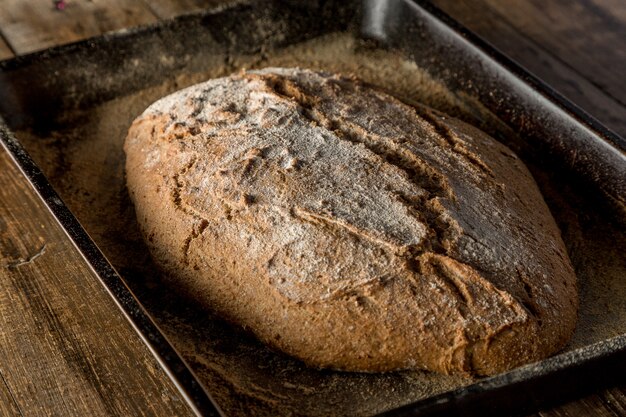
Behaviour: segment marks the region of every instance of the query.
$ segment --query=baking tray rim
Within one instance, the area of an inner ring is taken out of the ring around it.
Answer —
[[[220,410],[184,360],[159,329],[131,291],[53,188],[45,176],[13,134],[0,114],[0,142],[79,251],[98,277],[117,305],[195,412],[200,415],[222,415]],[[626,332],[613,338],[607,339],[547,358],[492,377],[482,379],[472,384],[419,400],[381,414],[387,416],[414,415],[439,415],[444,409],[447,416],[463,410],[455,409],[457,405],[471,405],[471,401],[482,394],[521,384],[531,384],[543,378],[581,369],[591,364],[603,364],[601,369],[607,369],[623,356],[626,361]],[[626,149],[626,140],[614,132],[479,36],[426,0],[402,0],[412,4],[468,42],[470,46],[484,53],[517,79],[564,111],[580,124],[613,147],[622,152]],[[254,4],[254,1],[237,1],[226,6],[187,14],[148,25],[122,30],[0,61],[0,72],[31,65],[53,56],[69,54],[78,49],[91,49],[108,44],[117,38],[142,35],[188,16],[205,16],[218,14],[238,6]],[[601,384],[602,379],[592,378],[594,384]],[[545,399],[530,405],[534,406],[544,404]],[[604,382],[615,383],[614,378],[606,378]],[[584,389],[576,392],[588,392]]]
[[[62,228],[66,235],[82,256],[84,260],[94,272],[100,282],[124,317],[130,324],[189,406],[194,414],[201,416],[219,416],[223,415],[211,396],[197,378],[190,367],[149,315],[137,298],[72,213],[6,124],[0,114],[0,146],[9,156],[43,202],[45,206]]]

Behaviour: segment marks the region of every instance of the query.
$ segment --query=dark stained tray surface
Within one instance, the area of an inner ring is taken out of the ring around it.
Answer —
[[[127,311],[135,303],[70,213],[56,202],[50,183],[194,372],[197,380],[176,359],[168,365],[177,369],[174,375],[208,414],[211,408],[197,383],[201,384],[227,414],[256,414],[367,415],[391,410],[392,415],[480,414],[488,410],[521,411],[616,380],[626,369],[626,288],[624,184],[624,142],[541,83],[428,5],[398,0],[357,3],[329,2],[263,2],[261,6],[241,4],[221,11],[190,15],[151,27],[103,37],[0,63],[0,112],[22,145],[4,138],[45,199],[103,276]],[[238,328],[227,324],[164,285],[140,238],[124,185],[122,143],[131,120],[155,99],[190,84],[246,68],[270,66],[302,66],[353,73],[406,99],[421,101],[478,125],[513,148],[529,164],[560,227],[579,278],[581,309],[577,332],[564,354],[470,385],[472,380],[414,371],[372,375],[313,370],[265,347]],[[162,356],[174,356],[169,345],[140,313],[130,315]],[[23,144],[46,177],[20,152]]]

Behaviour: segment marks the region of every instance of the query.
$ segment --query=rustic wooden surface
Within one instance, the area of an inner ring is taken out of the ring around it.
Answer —
[[[626,415],[626,389],[613,388],[604,391],[601,393],[588,396],[579,400],[564,404],[546,411],[541,411],[532,417],[579,417],[583,416],[604,417],[618,417]]]
[[[0,150],[0,336],[0,415],[41,415],[59,411],[64,414],[74,407],[73,414],[92,415],[109,411],[130,410],[143,401],[143,413],[154,411],[157,403],[174,408],[178,403],[167,400],[167,394],[157,399],[146,394],[151,389],[173,392],[163,376],[120,315],[109,315],[105,323],[98,311],[115,311],[103,295],[90,271],[81,266],[75,249],[67,243],[59,228],[15,170],[4,150]],[[626,136],[626,4],[621,0],[505,0],[433,0],[437,5],[523,65],[622,136]],[[52,0],[2,0],[0,11],[0,59],[74,41],[108,31],[148,23],[217,4],[222,0],[156,0],[152,1],[112,0],[68,1],[65,11],[55,10]],[[535,414],[542,417],[607,416],[626,416],[626,386],[612,388]],[[107,336],[126,341],[124,345],[114,343],[104,351],[98,346],[103,326],[116,326],[116,332],[107,331]],[[159,408],[163,415],[181,415],[185,410]],[[34,257],[46,242],[46,247],[39,257]],[[55,316],[55,311],[62,311],[62,317]]]
[[[10,391],[0,374],[0,415],[8,417],[21,416],[21,412]]]
[[[2,0],[2,5],[0,9],[0,31],[6,41],[15,53],[19,55],[63,44],[98,35],[102,33],[133,26],[155,22],[157,18],[152,12],[146,3],[140,1],[118,0],[95,0],[67,1],[64,10],[56,9],[53,1],[33,0]]]
[[[0,415],[31,416],[47,415],[108,416],[193,416],[192,411],[141,339],[118,309],[110,295],[70,241],[61,227],[10,158],[4,147],[0,148]]]
[[[626,2],[618,0],[478,0],[431,0],[436,5],[524,66],[620,135],[626,136]]]

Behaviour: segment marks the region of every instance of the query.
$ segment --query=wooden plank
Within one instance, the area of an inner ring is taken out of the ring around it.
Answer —
[[[588,9],[594,10],[600,10],[601,13],[610,15],[613,19],[617,19],[620,23],[619,24],[623,26],[626,25],[626,3],[622,0],[582,0],[585,4]]]
[[[529,33],[544,31],[543,38],[549,38],[552,31],[558,31],[555,27],[561,26],[558,21],[542,22],[535,20],[534,16],[542,14],[540,9],[525,10],[528,14],[526,26],[508,17],[519,15],[519,11],[508,11],[527,8],[526,3],[517,1],[508,8],[503,5],[508,2],[498,3],[499,7],[493,7],[491,0],[472,1],[468,0],[434,0],[433,2],[453,17],[484,38],[528,69],[619,134],[626,136],[626,103],[613,94],[609,94],[592,80],[587,78],[582,69],[585,63],[572,57],[563,58],[556,53],[569,45],[567,39],[561,39],[564,45],[558,48],[541,40],[535,40]],[[615,77],[614,73],[621,74],[626,73],[626,62],[603,70],[608,73],[613,71],[612,75],[614,84],[608,89],[617,91],[625,85],[620,77]],[[572,35],[579,39],[578,49],[590,51],[598,46],[596,41],[582,32],[573,31]],[[601,54],[626,55],[626,50],[622,53],[617,45],[601,47]],[[577,15],[570,16],[566,10],[559,13],[553,12],[556,18],[566,21]],[[618,65],[623,65],[621,72]],[[610,0],[595,0],[601,2]]]
[[[623,21],[601,2],[592,3],[588,1],[553,0],[548,2],[541,0],[517,0],[513,8],[505,2],[495,0],[482,0],[517,28],[524,31],[527,36],[543,46],[561,60],[568,63],[587,79],[620,102],[626,105],[626,84],[623,79],[626,72],[626,21]]]
[[[606,390],[601,394],[606,404],[615,411],[618,415],[622,416],[626,416],[626,386],[621,387],[617,387]]]
[[[2,6],[0,10],[0,29],[5,39],[15,53],[19,55],[94,36],[110,31],[155,22],[156,18],[144,2],[129,0],[113,0],[67,1],[65,10],[57,10],[52,1],[2,0]]]
[[[9,390],[0,372],[0,416],[13,417],[23,417]]]
[[[2,37],[0,37],[0,61],[3,60],[13,57],[14,55],[13,53]]]
[[[576,417],[583,416],[606,417],[619,417],[621,416],[605,404],[601,395],[592,395],[587,397],[544,411],[539,412],[540,417]]]
[[[8,392],[24,415],[155,416],[190,416],[192,412],[177,389],[118,308],[109,294],[13,162],[4,148],[0,147],[0,369]]]
[[[190,13],[214,7],[228,3],[230,1],[224,0],[180,0],[176,1],[170,0],[144,0],[148,5],[156,16],[162,19],[166,19],[187,13]]]

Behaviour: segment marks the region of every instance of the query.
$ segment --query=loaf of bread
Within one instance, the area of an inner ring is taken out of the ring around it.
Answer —
[[[512,151],[474,127],[423,106],[408,105],[386,93],[350,77],[298,69],[267,68],[213,80],[187,88],[153,103],[131,126],[125,143],[127,182],[141,228],[154,259],[172,281],[172,290],[185,292],[229,320],[251,330],[259,339],[315,367],[372,372],[406,369],[424,369],[446,373],[494,374],[548,356],[563,347],[574,331],[577,311],[576,279],[558,229],[530,173]]]

